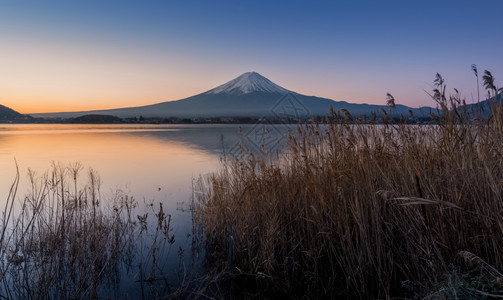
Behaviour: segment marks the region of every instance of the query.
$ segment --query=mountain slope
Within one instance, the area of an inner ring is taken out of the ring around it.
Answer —
[[[474,117],[484,117],[484,118],[489,116],[491,111],[491,106],[495,104],[501,104],[501,102],[503,98],[503,93],[501,93],[493,97],[488,99],[480,102],[481,103],[468,104],[466,108],[470,115]]]
[[[19,113],[14,110],[3,105],[0,105],[0,122],[13,122],[24,121],[29,119],[29,117]]]
[[[176,101],[171,101],[145,106],[116,109],[80,112],[37,114],[33,116],[51,118],[60,117],[65,118],[82,116],[88,114],[101,114],[112,115],[123,118],[140,116],[147,117],[262,117],[278,116],[278,110],[293,109],[297,111],[302,111],[303,116],[318,115],[326,115],[331,105],[336,111],[343,108],[355,115],[368,115],[373,111],[379,111],[383,108],[388,108],[380,105],[358,104],[350,103],[312,96],[307,96],[290,91],[274,83],[256,72],[248,72],[228,82],[215,88],[197,95]],[[409,108],[405,106],[397,105],[395,112],[399,114],[407,114],[409,109],[415,114],[419,114],[421,110]],[[284,99],[286,94],[289,99]]]

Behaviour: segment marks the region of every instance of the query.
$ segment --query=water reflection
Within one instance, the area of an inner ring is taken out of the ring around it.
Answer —
[[[52,162],[66,164],[79,162],[86,168],[93,168],[102,178],[101,192],[103,201],[114,198],[118,189],[122,190],[127,194],[133,196],[138,202],[140,211],[159,207],[159,203],[163,204],[165,212],[172,215],[171,233],[177,237],[172,246],[174,253],[178,249],[189,249],[191,241],[187,235],[191,230],[191,216],[185,209],[191,200],[193,180],[201,175],[217,171],[223,151],[235,151],[238,144],[243,142],[255,150],[265,145],[270,147],[263,138],[263,133],[270,132],[276,144],[285,142],[280,135],[285,132],[285,127],[257,125],[72,125],[23,125],[0,125],[0,205],[3,207],[16,172],[16,160],[21,177],[18,193],[20,200],[28,192],[29,182],[27,176],[28,169],[33,170],[40,175],[50,169]],[[137,288],[135,282],[140,274],[136,274],[127,280],[123,280],[121,287],[133,296]],[[165,264],[166,269],[176,269],[178,264],[177,255],[171,255],[176,259]],[[87,182],[86,172],[82,172],[78,180],[81,186]],[[190,255],[186,255],[184,259],[189,264]]]
[[[142,125],[23,125],[0,125],[0,163],[2,167],[0,192],[4,194],[15,173],[15,159],[18,163],[22,176],[30,168],[40,173],[49,169],[52,161],[66,163],[77,162],[97,170],[107,187],[102,192],[107,192],[118,187],[129,189],[137,197],[153,198],[157,199],[170,197],[179,198],[190,188],[192,178],[216,169],[223,150],[235,150],[237,144],[246,137],[249,144],[260,145],[255,133],[264,129],[253,125]]]
[[[107,187],[102,192],[107,192],[118,187],[129,189],[138,197],[154,198],[167,197],[180,197],[181,191],[191,186],[191,177],[215,170],[222,147],[221,134],[238,136],[236,127],[217,128],[175,127],[128,126],[32,125],[13,125],[0,127],[0,153],[2,192],[15,175],[14,159],[17,160],[22,176],[30,168],[39,172],[49,169],[52,161],[66,163],[78,161],[85,166],[96,169]]]

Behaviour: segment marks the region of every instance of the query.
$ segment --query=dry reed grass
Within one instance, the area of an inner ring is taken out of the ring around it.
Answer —
[[[103,288],[115,280],[119,273],[119,267],[126,252],[131,249],[134,236],[133,224],[130,220],[134,205],[133,199],[118,194],[111,207],[107,207],[100,203],[100,183],[98,174],[91,169],[88,174],[88,184],[78,188],[77,179],[82,168],[80,164],[66,166],[54,164],[51,171],[39,176],[30,171],[29,176],[31,184],[30,192],[20,203],[16,203],[16,193],[19,180],[19,171],[7,200],[2,220],[0,276],[0,295],[10,299],[58,299],[95,298]]]
[[[487,115],[476,119],[477,113],[467,107],[457,93],[447,98],[443,79],[437,74],[433,96],[440,109],[431,115],[434,125],[407,125],[407,121],[395,122],[384,113],[381,125],[360,124],[349,115],[332,112],[322,124],[299,125],[297,135],[290,135],[288,149],[275,158],[260,158],[250,154],[225,161],[220,171],[209,180],[209,188],[196,207],[195,218],[205,236],[208,269],[216,286],[214,291],[224,297],[231,295],[314,299],[339,297],[358,298],[373,298],[410,297],[431,294],[433,298],[447,298],[452,294],[445,293],[446,274],[460,273],[475,274],[479,278],[500,283],[503,267],[503,106],[495,101],[486,108]],[[460,256],[485,269],[492,271],[483,273],[461,261]],[[501,283],[494,287],[501,290]]]
[[[138,212],[137,203],[134,199],[119,190],[109,199],[101,200],[100,179],[95,170],[89,169],[87,183],[83,185],[78,180],[83,167],[77,163],[68,165],[53,164],[52,170],[40,176],[29,170],[30,188],[28,193],[19,203],[16,197],[19,181],[19,171],[14,181],[2,217],[0,243],[0,298],[17,299],[79,299],[98,298],[110,295],[117,297],[127,296],[120,288],[121,276],[132,276],[136,278],[137,290],[142,292],[136,294],[143,299],[183,296],[189,285],[182,276],[175,285],[168,279],[170,272],[176,271],[166,267],[168,261],[173,260],[171,249],[175,239],[171,227],[171,216],[164,211],[161,203],[158,209],[150,204],[142,215],[134,216]]]

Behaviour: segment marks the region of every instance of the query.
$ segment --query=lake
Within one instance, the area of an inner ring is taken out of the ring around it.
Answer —
[[[0,205],[4,205],[10,187],[16,174],[16,163],[19,169],[20,181],[17,197],[20,201],[28,191],[29,183],[28,173],[29,169],[40,175],[48,171],[53,163],[66,165],[78,162],[84,167],[78,179],[81,184],[87,183],[87,170],[92,167],[100,176],[102,202],[111,199],[118,189],[135,198],[139,204],[138,209],[144,209],[150,204],[163,203],[165,212],[172,215],[173,234],[177,237],[174,247],[187,250],[190,246],[191,215],[188,209],[193,195],[193,183],[197,178],[218,170],[222,156],[239,152],[238,143],[245,144],[247,149],[256,152],[275,150],[285,142],[284,133],[292,126],[267,124],[245,125],[81,125],[58,124],[1,124],[0,129]],[[131,297],[138,288],[133,285],[135,278],[134,273],[129,280],[123,280],[121,286]],[[172,260],[171,265],[177,264]]]
[[[257,130],[267,130],[270,138],[267,147],[276,147],[279,134],[283,134],[288,126],[282,125],[268,125],[269,130],[262,126],[251,125],[95,125],[42,124],[1,124],[0,129],[0,195],[6,194],[16,173],[16,161],[21,175],[20,192],[26,188],[28,168],[40,174],[50,169],[52,162],[65,164],[79,162],[87,169],[92,167],[101,176],[103,197],[121,188],[137,199],[160,201],[171,208],[175,208],[177,202],[184,201],[191,198],[192,180],[202,174],[216,171],[224,151],[236,152],[238,143],[243,143],[243,136],[249,144],[257,144],[252,150],[258,150],[261,136],[257,136]]]

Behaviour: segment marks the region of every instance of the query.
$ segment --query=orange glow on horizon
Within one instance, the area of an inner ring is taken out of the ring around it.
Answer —
[[[32,104],[27,101],[22,104],[24,105],[11,106],[4,104],[6,106],[20,113],[25,114],[49,113],[62,112],[72,112],[85,111],[104,110],[121,108],[125,107],[138,106],[140,105],[131,105],[119,106],[116,104],[111,104],[105,100],[100,104],[92,105],[92,106],[84,104],[78,103],[70,103],[65,104],[57,103],[45,103],[38,101]]]
[[[106,98],[93,98],[92,101],[85,99],[77,99],[73,98],[74,101],[56,100],[53,97],[48,96],[44,97],[39,97],[35,100],[26,99],[26,100],[12,97],[8,100],[4,100],[0,97],[0,104],[8,107],[20,113],[25,114],[47,113],[60,112],[70,112],[83,111],[102,110],[122,108],[148,105],[168,101],[179,100],[175,99],[165,100],[159,97],[154,100],[146,101],[138,100],[139,97],[130,99],[123,97],[117,97],[120,99]]]
[[[71,41],[63,44],[43,42],[37,43],[36,52],[25,36],[12,35],[7,36],[2,46],[0,81],[0,104],[24,114],[97,110],[141,106],[186,98],[213,88],[213,82],[204,74],[194,74],[194,70],[188,67],[178,59],[174,61],[168,51],[161,61],[158,57],[142,56],[130,48],[122,49],[111,49],[99,44],[84,44],[79,41]]]

